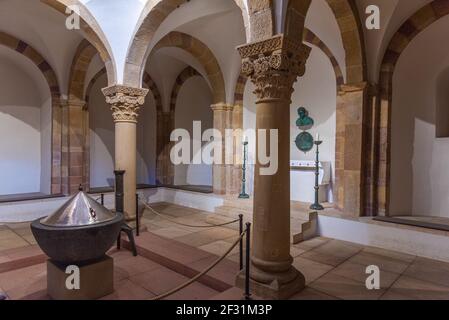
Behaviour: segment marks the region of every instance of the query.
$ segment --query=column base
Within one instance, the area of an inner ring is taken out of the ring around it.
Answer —
[[[281,274],[272,276],[276,278],[271,282],[267,283],[263,283],[250,278],[250,293],[258,297],[267,299],[276,300],[286,300],[296,294],[302,291],[305,287],[305,279],[304,275],[293,267],[287,273],[289,276],[294,275],[293,279],[290,282],[282,283],[276,279],[285,277]],[[236,282],[236,286],[241,289],[245,290],[245,270],[243,270],[237,275]]]

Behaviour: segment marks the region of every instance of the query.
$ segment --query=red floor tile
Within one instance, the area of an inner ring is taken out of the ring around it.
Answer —
[[[114,285],[115,292],[99,300],[146,300],[155,296],[152,293],[140,286],[134,283],[127,279],[120,281]]]
[[[127,278],[145,272],[156,269],[160,267],[160,265],[152,261],[140,256],[132,257],[125,259],[114,260],[115,268],[116,269],[121,271],[118,272],[122,272],[124,277]]]
[[[206,286],[196,282],[166,298],[163,300],[206,300],[210,299],[220,293]]]
[[[160,268],[131,277],[130,280],[157,295],[163,294],[188,281],[190,279],[175,272],[161,266]]]

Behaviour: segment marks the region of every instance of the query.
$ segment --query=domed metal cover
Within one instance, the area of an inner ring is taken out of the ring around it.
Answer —
[[[112,220],[117,216],[115,215],[85,193],[81,191],[73,197],[53,214],[39,221],[43,225],[53,227],[78,227],[87,226],[107,222]]]

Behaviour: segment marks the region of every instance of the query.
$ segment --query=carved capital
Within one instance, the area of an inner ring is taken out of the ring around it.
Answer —
[[[106,102],[111,105],[111,109],[113,113],[113,118],[115,122],[137,122],[138,111],[145,101],[145,98],[149,90],[147,89],[130,87],[118,85],[113,86],[102,89],[102,91],[106,98]]]
[[[275,99],[290,100],[293,89],[293,85],[297,78],[304,75],[306,62],[310,54],[311,48],[305,45],[300,41],[294,40],[283,35],[279,35],[269,39],[244,45],[237,48],[242,58],[242,72],[250,78],[256,87],[255,93],[260,100]]]

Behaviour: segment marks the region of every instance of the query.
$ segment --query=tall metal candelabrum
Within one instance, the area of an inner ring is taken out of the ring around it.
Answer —
[[[250,197],[246,192],[246,169],[247,153],[248,143],[246,140],[244,143],[243,141],[244,150],[244,154],[242,170],[242,190],[239,196],[240,199],[249,199]]]
[[[314,186],[315,192],[315,200],[314,204],[311,205],[310,209],[313,210],[324,210],[324,208],[319,202],[319,162],[320,164],[319,157],[319,147],[323,142],[324,141],[322,141],[318,140],[313,142],[316,146],[316,151],[315,172],[315,188]]]

